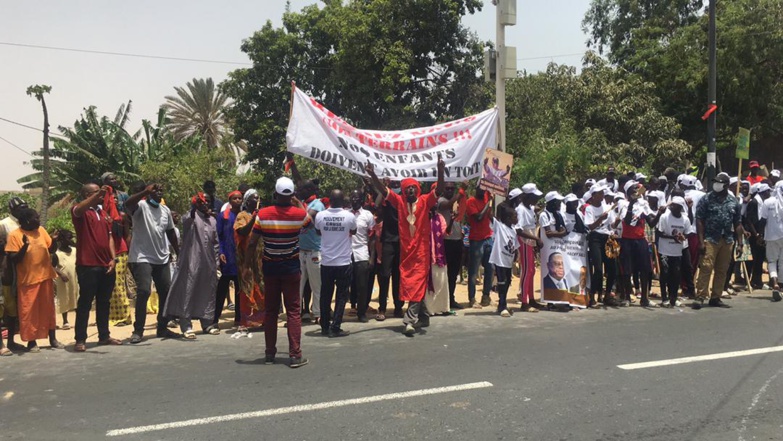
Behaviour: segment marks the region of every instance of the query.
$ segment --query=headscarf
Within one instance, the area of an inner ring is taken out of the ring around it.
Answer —
[[[256,207],[247,207],[247,203],[249,199],[253,196],[257,196],[258,194],[256,190],[254,189],[248,189],[245,193],[243,197],[243,203],[242,205],[243,209],[248,210],[248,209],[255,210]]]
[[[405,193],[407,188],[413,186],[417,187],[416,188],[416,196],[418,197],[421,193],[421,188],[420,183],[416,180],[412,178],[407,178],[402,180],[401,185],[402,192]]]
[[[206,197],[204,193],[202,192],[198,192],[197,194],[192,197],[191,201],[194,206],[196,205],[199,200],[203,203],[207,203]]]
[[[234,196],[238,196],[242,197],[243,196],[241,192],[237,190],[233,191],[228,194],[228,200],[229,200]]]

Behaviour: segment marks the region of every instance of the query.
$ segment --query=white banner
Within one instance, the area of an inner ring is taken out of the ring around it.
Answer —
[[[461,181],[478,177],[482,170],[482,162],[486,148],[497,148],[497,109],[491,109],[469,117],[433,126],[408,130],[390,131],[364,130],[353,127],[296,87],[293,99],[293,109],[286,136],[288,151],[310,159],[365,176],[365,166],[367,162],[373,163],[378,176],[398,180],[411,177],[421,181],[437,181],[437,167],[438,153],[442,153],[445,165],[445,181]]]
[[[543,246],[540,253],[541,259],[541,282],[542,303],[567,304],[575,307],[584,308],[588,306],[589,296],[589,275],[587,249],[588,251],[587,235],[573,232],[562,238],[547,238],[543,231],[541,232]]]

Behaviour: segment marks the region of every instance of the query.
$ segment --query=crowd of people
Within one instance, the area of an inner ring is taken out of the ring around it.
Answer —
[[[610,166],[602,179],[575,183],[565,197],[555,190],[544,194],[534,182],[510,190],[501,203],[477,185],[470,197],[468,183],[444,182],[444,162],[439,158],[437,180],[426,193],[416,179],[380,180],[371,164],[366,164],[367,177],[353,190],[333,189],[323,198],[317,179],[303,180],[291,155],[286,160],[292,176],[277,179],[271,204],[262,208],[258,192],[245,184],[228,194],[225,204],[216,195],[215,183],[207,181],[182,217],[165,205],[163,186],[155,183],[135,185],[129,195],[112,172],[84,185],[71,213],[76,239],[66,229],[49,234],[40,224],[38,213],[18,197],[9,201],[10,216],[0,221],[0,238],[3,261],[3,305],[7,344],[0,339],[0,355],[39,351],[36,341],[48,338],[52,349],[65,347],[56,338],[56,314],[62,314],[62,329],[69,329],[68,312],[75,310],[75,352],[87,351],[87,326],[94,303],[99,345],[122,345],[124,341],[111,337],[110,326],[134,326],[129,344],[142,342],[148,313],[157,313],[156,337],[197,339],[192,320],[197,319],[204,335],[220,334],[220,319],[227,301],[239,336],[252,328],[264,328],[266,364],[276,363],[278,319],[284,310],[291,368],[308,364],[301,351],[302,321],[317,324],[324,337],[337,338],[351,335],[342,325],[347,308],[361,322],[401,318],[405,335],[413,336],[436,315],[455,315],[459,309],[490,307],[496,292],[496,313],[503,318],[513,315],[507,297],[517,267],[519,312],[532,313],[554,306],[538,301],[534,286],[538,252],[544,239],[583,234],[587,248],[588,308],[628,306],[636,302],[645,307],[707,306],[726,308],[736,285],[772,289],[774,300],[779,300],[778,267],[783,256],[783,186],[778,169],[763,174],[757,161],[750,161],[750,175],[735,179],[721,172],[703,189],[698,177],[669,168],[658,178],[632,172],[620,175]],[[541,284],[548,289],[568,289],[557,268],[563,269],[562,255],[553,253],[546,263],[550,272]],[[458,279],[467,279],[468,305],[455,301]],[[377,280],[378,309],[369,304]],[[659,280],[660,294],[652,293],[652,280]],[[751,257],[739,255],[748,243]],[[766,260],[769,280],[763,281]],[[27,346],[15,342],[17,335]]]

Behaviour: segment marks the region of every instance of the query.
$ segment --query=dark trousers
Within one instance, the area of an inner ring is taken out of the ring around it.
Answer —
[[[750,240],[750,246],[753,259],[750,275],[751,279],[751,286],[763,286],[762,278],[763,270],[763,265],[766,258],[766,246],[759,245],[754,238]]]
[[[90,312],[94,299],[96,304],[96,320],[99,342],[110,338],[109,323],[110,301],[115,284],[116,272],[106,273],[107,267],[76,266],[76,270],[79,287],[79,296],[77,304],[75,328],[75,342],[85,342],[87,338],[87,330]]]
[[[299,287],[301,274],[297,273],[289,275],[275,275],[264,273],[265,295],[265,311],[264,326],[266,349],[264,354],[274,356],[277,351],[276,347],[278,328],[278,316],[281,305],[281,295],[287,316],[287,331],[289,343],[289,357],[298,358],[302,355],[300,346],[301,338],[301,308]]]
[[[334,266],[326,266],[321,264],[321,287],[320,298],[321,318],[320,322],[322,331],[327,332],[330,327],[330,318],[331,320],[331,330],[339,330],[342,322],[345,308],[348,298],[349,286],[351,285],[352,273],[352,265]],[[336,285],[337,292],[333,317],[330,317],[331,303]]]
[[[456,281],[461,269],[462,263],[463,245],[462,240],[444,240],[447,269],[447,276],[449,291],[450,306],[452,306],[456,303],[454,295],[456,286]]]
[[[140,336],[143,335],[144,328],[146,324],[147,307],[147,303],[151,293],[151,287],[153,282],[158,293],[159,303],[157,318],[157,332],[161,332],[167,329],[168,318],[163,313],[165,306],[171,283],[170,264],[130,263],[130,269],[137,286],[137,295],[135,309],[134,333]]]
[[[235,323],[239,323],[240,315],[240,309],[241,295],[239,295],[239,287],[238,276],[233,276],[222,274],[218,282],[216,290],[216,294],[215,315],[212,324],[217,324],[222,314],[223,308],[225,304],[225,301],[228,295],[231,282],[234,284],[235,300]]]
[[[351,305],[356,305],[358,317],[365,317],[368,307],[371,295],[370,286],[370,268],[369,261],[352,262],[352,278],[350,296]]]
[[[502,267],[495,265],[495,274],[497,278],[497,289],[499,297],[497,312],[501,312],[507,308],[507,295],[511,282],[511,268]]]
[[[663,304],[668,302],[674,307],[678,297],[678,293],[683,274],[682,271],[684,261],[689,260],[684,256],[668,256],[660,255],[659,258],[661,265],[660,281],[662,298]],[[689,251],[684,250],[686,254]]]
[[[589,234],[589,241],[588,245],[589,255],[589,262],[591,281],[591,301],[596,293],[600,294],[605,293],[608,295],[615,282],[616,272],[616,264],[615,259],[611,259],[606,255],[605,248],[608,237],[607,235],[594,232]],[[604,268],[606,273],[606,290],[603,289]]]
[[[400,271],[400,247],[399,242],[386,242],[382,243],[381,268],[379,275],[379,313],[385,313],[387,308],[387,301],[390,278],[392,283],[392,294],[395,314],[401,314],[404,302],[399,301]]]

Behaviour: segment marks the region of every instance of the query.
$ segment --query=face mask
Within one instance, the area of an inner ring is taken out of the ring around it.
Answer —
[[[155,208],[158,208],[160,204],[159,202],[152,199],[147,199],[148,204]]]
[[[724,183],[716,182],[714,183],[713,184],[713,191],[717,193],[718,193],[722,192],[725,188],[725,184]]]

